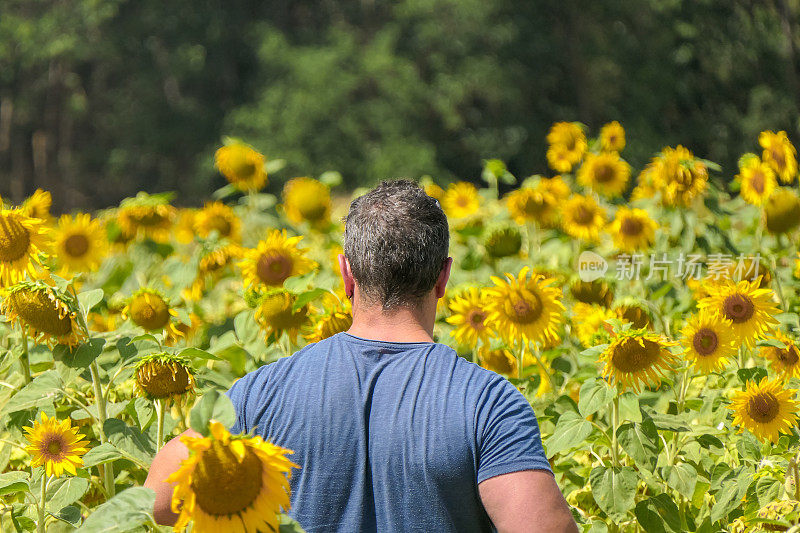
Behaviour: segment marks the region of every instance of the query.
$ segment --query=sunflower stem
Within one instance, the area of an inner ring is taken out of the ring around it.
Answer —
[[[547,368],[543,363],[539,352],[538,345],[534,344],[534,348],[532,352],[535,359],[539,367],[547,378],[551,391],[556,391],[554,383],[551,375]]]
[[[157,433],[156,450],[157,452],[162,448],[164,439],[164,430],[165,408],[163,399],[155,399],[155,405],[157,416]]]
[[[21,330],[22,338],[22,355],[20,359],[21,365],[22,365],[24,382],[26,385],[32,381],[29,360],[28,343],[27,336],[24,330]]]
[[[40,497],[38,504],[38,508],[37,533],[43,533],[46,531],[45,526],[46,516],[45,512],[46,498],[46,491],[49,479],[49,476],[43,473],[41,486]]]
[[[91,374],[98,414],[98,432],[101,444],[107,442],[107,439],[104,430],[104,424],[107,418],[106,403],[102,390],[102,385],[100,381],[98,364],[95,359],[90,365],[90,374]],[[107,463],[102,466],[103,479],[105,487],[109,497],[113,497],[115,492],[113,469],[112,463]]]
[[[772,272],[776,273],[771,277],[774,281],[775,285],[775,292],[778,297],[781,306],[781,310],[785,312],[788,308],[784,299],[782,288],[777,268],[777,262],[774,256],[771,259]]]
[[[620,466],[617,434],[617,430],[619,425],[619,391],[617,390],[614,397],[612,409],[612,466],[616,468]]]

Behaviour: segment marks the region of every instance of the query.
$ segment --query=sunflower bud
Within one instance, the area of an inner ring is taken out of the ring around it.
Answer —
[[[766,228],[770,233],[775,234],[786,233],[796,228],[800,223],[800,200],[794,192],[785,188],[780,188],[770,196],[764,207]]]

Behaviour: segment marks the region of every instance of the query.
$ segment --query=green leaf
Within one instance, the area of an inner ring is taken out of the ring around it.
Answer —
[[[285,514],[281,514],[279,517],[279,533],[304,533],[304,531],[298,522],[295,521]]]
[[[767,377],[767,371],[763,368],[758,367],[754,368],[745,368],[737,370],[737,375],[744,386],[746,386],[748,381],[760,382],[762,378]]]
[[[255,340],[259,337],[260,330],[258,325],[254,319],[252,311],[248,310],[245,310],[236,315],[234,319],[234,330],[239,341],[243,343],[247,343]]]
[[[212,193],[212,198],[216,200],[224,199],[235,194],[239,192],[238,188],[232,184],[229,183],[218,189]]]
[[[102,353],[106,340],[101,338],[92,338],[89,341],[78,346],[72,354],[65,354],[63,361],[66,365],[72,368],[88,368],[91,363]]]
[[[773,347],[781,349],[785,349],[787,347],[784,343],[777,339],[764,339],[757,341],[756,346],[764,346]]]
[[[114,445],[107,442],[93,448],[88,451],[83,457],[84,466],[88,468],[89,467],[110,462],[123,457],[122,452]]]
[[[153,442],[141,433],[139,429],[129,425],[121,420],[112,418],[105,421],[104,426],[104,430],[109,441],[119,449],[146,464],[150,463],[155,452]]]
[[[547,455],[551,457],[556,454],[576,447],[583,446],[583,442],[592,432],[593,429],[592,424],[573,411],[567,411],[559,418],[553,433],[547,440],[545,444]]]
[[[24,387],[12,397],[0,412],[0,416],[18,411],[39,407],[52,403],[57,396],[62,385],[62,380],[59,374],[56,370],[50,370],[38,376],[30,383]]]
[[[137,336],[130,340],[130,343],[134,343],[138,342],[147,341],[151,342],[159,346],[161,345],[159,340],[153,335],[148,333],[146,333]]]
[[[331,188],[341,185],[343,181],[343,178],[341,173],[337,171],[326,171],[319,176],[318,180],[322,183],[326,185]]]
[[[608,406],[614,395],[614,391],[609,387],[604,379],[593,378],[586,381],[580,388],[578,406],[580,413],[583,417],[587,417]]]
[[[328,292],[325,289],[317,288],[312,290],[304,292],[298,295],[292,307],[292,312],[296,312],[303,308],[304,306]]]
[[[760,461],[761,457],[761,444],[751,432],[745,430],[740,436],[736,446],[741,457],[755,461]]]
[[[227,395],[219,392],[215,390],[211,390],[204,395],[191,411],[190,416],[190,424],[191,428],[204,436],[208,436],[210,434],[208,426],[211,420],[215,420],[221,423],[227,428],[231,427],[236,421],[236,414],[233,405]]]
[[[671,532],[678,533],[682,532],[679,509],[673,500],[666,494],[660,494],[656,496],[640,502],[635,507],[634,513],[639,523],[647,533],[652,533]]]
[[[617,435],[618,441],[624,450],[638,465],[646,467],[652,470],[654,468],[659,450],[659,442],[658,432],[652,419],[648,418],[641,423],[626,423],[620,426],[617,431]]]
[[[627,392],[619,396],[619,415],[621,421],[642,422],[642,414],[640,408],[638,396],[631,392]]]
[[[81,533],[104,533],[125,532],[143,526],[152,520],[151,514],[153,510],[155,501],[155,492],[151,489],[140,487],[133,487],[122,492],[98,507],[94,511],[77,531]]]
[[[51,515],[57,519],[68,523],[74,526],[78,525],[82,517],[81,511],[77,506],[68,505],[63,508],[56,513],[55,514],[51,513]]]
[[[155,410],[152,402],[144,398],[138,398],[134,399],[134,409],[139,427],[143,432],[155,419]]]
[[[81,292],[78,296],[79,302],[85,313],[89,313],[97,304],[101,302],[104,296],[104,291],[100,288],[85,292]]]
[[[0,475],[0,496],[3,496],[27,490],[29,488],[28,479],[28,472],[21,472],[13,471],[1,474]]]
[[[47,511],[53,514],[59,512],[63,508],[73,503],[82,497],[88,489],[89,485],[89,481],[85,478],[74,476],[69,476],[55,479],[48,485],[46,495],[46,507]]]
[[[600,466],[592,469],[590,476],[590,484],[594,498],[600,508],[614,520],[618,522],[624,520],[629,510],[633,508],[637,484],[637,476],[632,467],[610,467]]]
[[[188,348],[181,350],[178,355],[182,357],[185,357],[192,361],[196,359],[207,360],[220,360],[220,358],[215,355],[203,350],[196,348]]]
[[[286,165],[286,159],[272,159],[265,162],[264,168],[267,173],[270,174],[277,172],[284,168]]]
[[[698,476],[695,468],[689,464],[684,463],[680,463],[674,466],[664,466],[662,473],[663,477],[667,482],[670,487],[688,499],[692,499],[697,481]]]

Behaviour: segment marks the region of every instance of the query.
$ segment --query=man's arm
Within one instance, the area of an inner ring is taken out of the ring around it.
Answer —
[[[175,484],[165,482],[166,478],[180,467],[181,462],[189,457],[189,450],[180,440],[180,436],[169,441],[156,455],[153,460],[144,486],[155,491],[156,496],[153,514],[156,522],[161,525],[173,525],[177,521],[178,515],[172,512],[171,507],[172,492]],[[201,435],[190,429],[181,434],[193,437],[200,437]]]
[[[525,470],[488,478],[479,484],[479,493],[483,504],[498,533],[575,533],[579,531],[566,502],[551,473],[543,470]]]

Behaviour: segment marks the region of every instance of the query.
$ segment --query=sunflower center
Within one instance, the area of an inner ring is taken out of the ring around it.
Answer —
[[[477,309],[473,309],[469,311],[467,317],[467,321],[472,328],[478,330],[483,330],[485,327],[484,321],[487,315],[482,311]]]
[[[750,399],[747,406],[748,413],[751,418],[757,422],[762,423],[768,423],[775,419],[779,413],[779,402],[775,395],[769,392],[759,392]]]
[[[50,440],[46,443],[46,454],[52,458],[56,458],[60,457],[63,449],[63,444],[60,439],[56,436],[52,436]]]
[[[531,298],[526,298],[522,295],[517,294],[515,298],[510,299],[506,304],[509,311],[508,315],[513,322],[524,324],[529,324],[535,322],[542,315],[543,309],[543,305],[539,296],[535,294],[531,294]]]
[[[765,186],[765,179],[763,173],[759,170],[755,170],[752,175],[751,180],[751,185],[754,190],[759,194],[763,194]]]
[[[297,328],[304,322],[307,316],[308,307],[305,306],[293,313],[292,310],[294,298],[287,293],[279,293],[267,296],[262,300],[259,312],[260,316],[264,323],[276,330],[281,330]]]
[[[220,236],[225,237],[229,236],[231,232],[232,228],[231,222],[225,217],[220,215],[214,215],[210,217],[207,222],[209,230],[216,230]]]
[[[244,511],[251,506],[262,490],[262,473],[263,467],[259,458],[249,447],[245,447],[245,456],[241,461],[230,448],[219,441],[213,440],[210,448],[203,453],[192,475],[191,487],[195,495],[197,505],[207,514],[216,516],[233,515]]]
[[[148,209],[144,211],[136,214],[132,216],[135,222],[142,226],[147,227],[153,227],[158,226],[165,221],[165,217],[160,214],[154,209]]]
[[[184,366],[176,363],[172,365],[162,362],[152,361],[143,365],[138,369],[136,379],[139,386],[150,395],[155,398],[161,399],[185,393],[191,388],[191,383],[189,375]]]
[[[291,258],[279,253],[273,253],[269,254],[265,253],[260,256],[256,265],[256,272],[258,276],[265,284],[274,286],[281,285],[291,275],[293,264]]]
[[[597,182],[601,183],[605,183],[609,182],[613,180],[615,174],[614,170],[610,165],[604,164],[599,164],[595,169],[595,178]]]
[[[711,328],[700,328],[694,335],[692,340],[694,349],[702,356],[708,356],[714,353],[719,343],[717,334]]]
[[[584,205],[578,205],[575,210],[574,217],[575,223],[582,225],[588,225],[593,220],[594,216],[594,211]]]
[[[23,320],[27,324],[36,330],[52,336],[61,336],[69,334],[72,330],[71,317],[60,312],[57,299],[50,299],[46,290],[34,291],[23,290],[13,293],[10,297],[13,309]]]
[[[133,298],[130,305],[130,315],[133,321],[138,325],[149,331],[159,330],[164,328],[167,324],[170,316],[168,307],[165,301],[158,295],[149,293],[145,295],[139,295]]]
[[[783,150],[779,148],[774,148],[776,149],[771,150],[772,159],[775,161],[776,165],[779,169],[784,169],[786,162]]]
[[[634,237],[640,235],[643,229],[643,224],[639,219],[627,217],[622,220],[620,227],[620,231],[625,235]]]
[[[752,316],[754,312],[754,304],[749,298],[739,293],[728,296],[723,303],[723,315],[734,323],[743,323],[748,321]]]
[[[64,242],[64,251],[69,255],[73,257],[81,257],[85,255],[89,249],[89,239],[83,234],[71,234]]]
[[[661,356],[660,347],[657,343],[647,339],[641,339],[627,338],[614,349],[611,359],[612,365],[621,372],[626,373],[631,373],[648,370]]]
[[[27,229],[17,220],[9,216],[0,217],[0,262],[12,262],[21,258],[28,252],[30,245],[30,235]]]
[[[777,355],[778,359],[787,367],[793,367],[800,361],[800,357],[798,357],[798,352],[797,348],[793,346],[790,346],[784,349],[779,349]]]

